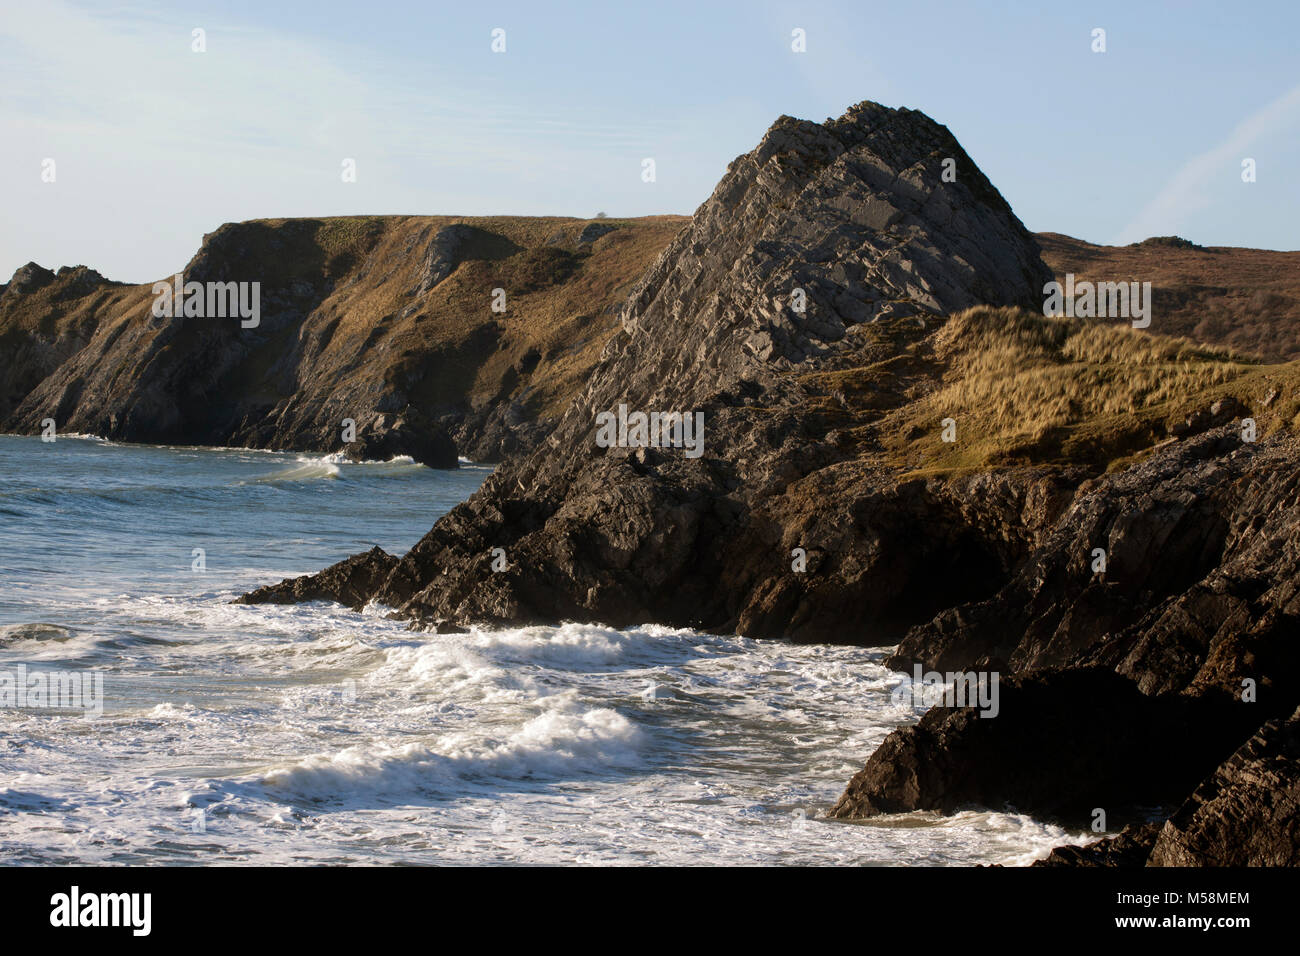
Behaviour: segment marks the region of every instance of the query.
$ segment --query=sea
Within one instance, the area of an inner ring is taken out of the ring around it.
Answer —
[[[433,471],[408,459],[354,464],[333,456],[231,449],[126,445],[86,436],[0,438],[0,863],[116,865],[336,864],[669,865],[1021,865],[1087,837],[1009,810],[898,814],[852,823],[828,819],[828,810],[885,735],[921,716],[896,693],[908,678],[881,666],[888,649],[762,641],[655,625],[620,628],[572,623],[437,635],[413,631],[377,606],[357,612],[335,605],[247,606],[230,603],[245,590],[318,569],[376,545],[402,555],[444,514],[473,494],[492,469],[466,462],[456,471]]]

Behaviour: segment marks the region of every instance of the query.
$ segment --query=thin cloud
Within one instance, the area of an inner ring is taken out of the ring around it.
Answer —
[[[1248,155],[1252,145],[1259,137],[1275,132],[1300,118],[1300,86],[1297,86],[1253,114],[1238,125],[1223,143],[1188,160],[1166,187],[1137,214],[1119,233],[1113,244],[1125,244],[1156,235],[1176,233],[1178,224],[1186,221],[1189,214],[1210,205],[1209,187],[1215,178],[1222,177],[1225,169],[1239,168],[1240,161]]]

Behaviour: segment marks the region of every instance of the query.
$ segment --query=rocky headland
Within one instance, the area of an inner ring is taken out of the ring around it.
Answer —
[[[0,291],[0,430],[36,434],[52,418],[59,432],[93,434],[122,441],[346,453],[358,459],[385,459],[404,454],[433,467],[456,467],[458,455],[486,463],[534,446],[558,418],[616,330],[616,312],[635,281],[686,220],[673,216],[594,221],[509,217],[467,218],[407,216],[252,221],[225,225],[205,237],[198,253],[180,270],[184,283],[260,283],[260,315],[255,327],[243,328],[238,318],[154,316],[153,284],[112,283],[85,266],[51,271],[29,262]]]

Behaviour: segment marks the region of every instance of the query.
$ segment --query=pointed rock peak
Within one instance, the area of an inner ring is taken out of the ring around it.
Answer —
[[[43,287],[53,281],[56,274],[34,262],[29,262],[17,269],[5,288],[7,292],[23,294],[31,292]]]
[[[735,159],[713,193],[632,293],[622,315],[625,330],[635,339],[627,367],[607,367],[609,401],[624,393],[648,401],[651,395],[668,394],[684,404],[715,392],[732,392],[746,379],[771,384],[769,373],[844,361],[863,339],[847,335],[850,326],[888,319],[945,315],[978,305],[1033,306],[1052,274],[1042,261],[1037,242],[947,129],[919,112],[865,102],[822,124],[782,116],[755,150]]]

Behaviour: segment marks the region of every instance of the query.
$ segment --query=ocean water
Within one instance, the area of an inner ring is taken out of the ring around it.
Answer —
[[[335,606],[245,607],[228,602],[251,587],[314,570],[376,544],[400,554],[490,473],[483,466],[439,473],[407,461],[356,464],[287,453],[119,445],[95,439],[0,437],[0,674],[74,675],[103,681],[97,708],[10,706],[0,709],[0,862],[11,864],[463,863],[718,864],[1024,864],[1058,844],[1086,839],[1015,813],[904,814],[852,825],[824,818],[845,784],[889,731],[918,717],[889,696],[904,678],[881,667],[884,649],[790,645],[652,626],[625,629],[570,624],[438,636],[413,632],[373,607],[359,614]]]

